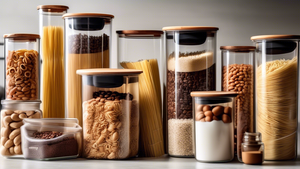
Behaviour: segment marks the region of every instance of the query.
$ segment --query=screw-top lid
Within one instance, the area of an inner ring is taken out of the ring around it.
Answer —
[[[146,36],[153,37],[153,36],[156,37],[160,37],[163,33],[163,31],[159,30],[119,30],[115,32],[118,34],[120,35],[118,36],[125,37],[139,37],[143,36],[142,37]]]
[[[82,75],[127,75],[140,74],[144,71],[140,70],[132,69],[119,69],[103,68],[97,68],[93,69],[81,69],[76,71],[77,74]]]
[[[202,26],[170,26],[168,27],[163,27],[162,30],[165,31],[179,31],[194,30],[212,31],[218,31],[219,29],[218,27]]]
[[[64,14],[62,17],[65,19],[66,18],[75,18],[86,17],[90,17],[105,18],[114,18],[114,15],[101,13],[66,13],[68,14]]]
[[[300,39],[300,35],[259,35],[257,36],[252,36],[251,39],[252,41],[263,40],[270,40],[281,39],[292,40],[296,39]]]
[[[221,91],[194,91],[189,94],[193,97],[235,97],[239,94],[237,92],[233,92]]]
[[[45,12],[63,12],[68,10],[69,8],[68,6],[62,5],[39,5],[38,7],[37,5],[37,10],[40,10],[41,9]]]
[[[248,52],[253,51],[257,48],[253,46],[221,46],[220,49],[222,50],[226,50],[234,52]]]
[[[40,35],[36,34],[31,34],[21,33],[18,33],[14,34],[4,34],[3,37],[6,38],[10,38],[14,40],[33,40],[40,39]]]

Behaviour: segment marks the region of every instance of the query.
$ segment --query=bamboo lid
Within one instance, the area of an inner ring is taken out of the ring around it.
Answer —
[[[29,34],[21,33],[18,33],[14,34],[4,34],[3,37],[6,38],[10,38],[16,40],[33,40],[40,39],[40,35],[36,34]]]
[[[159,30],[119,30],[115,32],[118,34],[120,35],[118,36],[131,36],[135,37],[144,36],[153,36],[158,37],[162,35],[163,33],[163,31]]]
[[[251,39],[253,41],[259,40],[263,40],[268,39],[268,40],[273,39],[292,39],[290,40],[295,39],[300,39],[300,35],[260,35],[256,36],[252,36]]]
[[[194,97],[235,97],[239,94],[235,92],[218,91],[193,91],[192,93],[191,91],[191,96]]]
[[[220,49],[223,50],[227,50],[235,52],[248,52],[253,51],[257,48],[253,46],[221,46]]]
[[[68,6],[62,5],[39,5],[38,7],[37,5],[37,10],[40,10],[41,9],[45,12],[63,12],[68,10],[69,8]]]
[[[93,69],[81,69],[76,71],[77,74],[82,75],[127,75],[140,74],[144,71],[140,70],[132,69],[119,69],[103,68],[97,68]]]
[[[66,13],[68,14],[64,14],[62,17],[65,19],[66,18],[71,18],[86,17],[91,17],[106,18],[114,18],[114,15],[109,14],[97,13]]]
[[[217,27],[201,26],[171,26],[167,27],[163,27],[162,30],[165,31],[179,31],[192,30],[196,30],[211,31],[217,31],[220,29]]]

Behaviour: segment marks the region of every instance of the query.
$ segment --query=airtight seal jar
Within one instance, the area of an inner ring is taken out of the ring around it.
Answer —
[[[204,162],[227,162],[233,160],[234,156],[234,128],[233,123],[235,111],[234,107],[235,105],[235,98],[238,94],[235,92],[205,91],[203,92],[199,91],[190,92],[193,99],[194,126],[194,133],[195,157],[197,161]]]
[[[170,156],[183,157],[193,157],[193,143],[192,132],[193,124],[192,101],[190,94],[193,91],[211,91],[216,90],[216,63],[215,59],[216,51],[216,34],[219,28],[215,27],[189,26],[179,26],[177,27],[164,27],[166,44],[166,66],[167,70],[166,85],[167,110],[168,146],[168,153]]]
[[[5,47],[5,75],[6,85],[5,89],[6,93],[6,100],[38,100],[39,98],[39,46],[40,36],[36,34],[4,34]]]
[[[93,13],[68,13],[63,15],[65,22],[65,57],[66,97],[66,112],[68,117],[73,118],[78,118],[80,126],[82,123],[82,113],[81,115],[82,108],[81,103],[82,105],[82,95],[81,90],[82,86],[81,81],[82,80],[80,75],[76,74],[76,70],[80,69],[99,68],[109,68],[110,53],[111,49],[111,42],[112,20],[114,16],[109,14]]]
[[[65,73],[64,66],[65,68],[64,59],[64,21],[61,16],[66,13],[69,8],[68,6],[60,5],[39,5],[37,8],[39,12],[39,30],[41,37],[41,71],[41,97],[43,101],[42,106],[43,114],[44,118],[65,118]]]
[[[138,152],[139,142],[139,82],[138,84],[139,75],[143,71],[132,69],[106,69],[85,69],[77,70],[78,74],[82,75],[82,88],[83,121],[83,154],[85,158],[106,159],[123,159],[136,156]]]
[[[228,91],[237,92],[238,96],[236,97],[235,110],[234,128],[235,128],[235,152],[237,153],[239,161],[242,162],[241,155],[241,145],[245,132],[253,132],[254,128],[254,105],[253,100],[254,92],[254,66],[255,46],[221,46],[222,72],[222,91]]]
[[[255,95],[256,125],[256,131],[262,133],[262,141],[265,146],[265,160],[289,160],[296,159],[297,155],[297,140],[298,108],[299,66],[299,45],[300,35],[263,35],[259,36],[254,36],[250,38],[256,44],[256,58]]]
[[[1,115],[1,143],[0,147],[1,151],[0,153],[2,156],[11,157],[16,157],[20,156],[23,157],[22,155],[22,151],[21,130],[20,128],[23,124],[24,119],[30,118],[31,119],[42,118],[42,112],[40,108],[41,101],[28,101],[6,100],[2,100],[1,103],[3,107],[2,106]]]

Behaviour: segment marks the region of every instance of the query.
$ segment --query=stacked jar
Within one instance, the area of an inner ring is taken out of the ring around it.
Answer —
[[[96,13],[69,13],[63,15],[65,22],[65,30],[66,54],[65,58],[66,80],[66,112],[68,117],[73,118],[78,118],[80,127],[82,124],[82,99],[81,101],[82,95],[81,88],[82,90],[81,75],[76,74],[76,70],[80,69],[97,68],[109,68],[109,59],[110,53],[112,21],[113,15]]]
[[[237,92],[236,102],[234,107],[235,111],[234,127],[235,131],[235,150],[238,156],[238,160],[242,162],[241,151],[241,145],[245,132],[253,132],[254,118],[253,109],[254,107],[253,102],[254,76],[253,71],[255,47],[253,46],[221,46],[220,49],[221,49],[222,65],[222,91],[228,91]]]
[[[117,31],[118,37],[118,48],[119,68],[142,70],[144,73],[140,75],[139,89],[140,91],[140,103],[141,120],[140,118],[141,133],[140,156],[157,157],[165,154],[162,122],[162,97],[161,84],[163,76],[162,63],[162,59],[163,31],[153,30],[121,30]]]
[[[41,87],[41,97],[43,101],[42,106],[43,114],[44,118],[65,118],[65,97],[64,60],[64,21],[61,16],[67,12],[68,6],[56,5],[41,5],[36,8],[39,10],[39,24],[41,39],[41,51],[42,67],[41,80],[42,78]]]
[[[5,46],[5,88],[6,100],[1,101],[3,108],[1,111],[1,155],[6,156],[22,155],[20,128],[23,124],[23,119],[28,118],[41,118],[42,114],[40,109],[39,90],[39,44],[40,36],[36,34],[4,34]]]
[[[85,69],[77,70],[78,74],[82,75],[83,124],[83,154],[85,158],[106,159],[123,159],[136,156],[138,152],[139,142],[139,76],[142,72],[141,70],[127,69],[106,69]]]
[[[167,27],[163,28],[166,37],[166,59],[167,77],[166,81],[167,91],[167,108],[168,126],[167,124],[168,132],[168,152],[170,156],[187,157],[193,157],[193,124],[192,101],[190,94],[193,91],[209,91],[216,90],[216,67],[215,63],[216,45],[216,35],[218,27],[185,26],[181,27]]]
[[[263,35],[250,37],[257,47],[256,54],[255,98],[256,122],[256,131],[262,133],[262,141],[265,146],[265,160],[289,160],[296,159],[297,155],[297,138],[298,110],[299,66],[299,45],[300,35]]]

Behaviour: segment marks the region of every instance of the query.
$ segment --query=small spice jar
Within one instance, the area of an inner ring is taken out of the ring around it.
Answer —
[[[83,119],[83,154],[85,158],[106,159],[123,159],[136,156],[138,152],[139,142],[139,75],[143,71],[132,69],[104,69],[85,69],[77,70],[77,74],[82,75]]]
[[[216,90],[216,62],[215,58],[216,54],[216,35],[219,28],[215,27],[193,26],[177,26],[173,27],[164,27],[162,31],[165,31],[166,58],[165,58],[167,73],[165,84],[166,88],[167,113],[165,115],[168,119],[167,124],[168,153],[170,156],[183,157],[194,157],[193,148],[193,143],[192,132],[193,124],[192,101],[190,94],[193,91],[212,91]]]
[[[195,157],[197,161],[204,162],[227,162],[233,160],[234,156],[234,137],[233,124],[235,109],[234,110],[235,98],[238,94],[235,92],[209,91],[194,91],[190,93],[193,98],[194,127],[194,135]]]
[[[5,78],[6,82],[6,100],[38,100],[39,98],[39,46],[40,36],[36,34],[4,34],[5,48],[5,70],[6,74]]]
[[[234,107],[235,111],[234,127],[235,131],[235,152],[237,153],[239,161],[243,162],[242,161],[241,157],[241,151],[240,147],[243,139],[243,134],[246,132],[253,132],[254,126],[254,115],[253,111],[254,107],[253,103],[254,79],[254,62],[255,46],[221,46],[221,56],[223,68],[222,69],[222,91],[230,91],[237,92],[236,102]]]
[[[264,160],[264,145],[262,142],[261,135],[262,134],[258,132],[256,133],[251,133],[245,132],[243,142],[241,146],[242,155],[241,153],[242,162],[243,162],[246,164],[262,164]]]
[[[22,136],[22,147],[24,158],[28,159],[45,160],[54,160],[63,159],[76,158],[82,150],[81,145],[82,147],[82,128],[78,124],[78,119],[72,118],[45,118],[43,119],[25,119],[24,124],[21,128]]]
[[[1,151],[0,154],[3,156],[11,156],[22,155],[22,151],[21,146],[22,146],[21,135],[20,127],[23,125],[23,121],[28,118],[33,119],[38,118],[42,118],[42,112],[40,108],[41,101],[22,101],[6,100],[2,100],[1,103],[3,107],[1,111],[1,143],[0,147]]]

